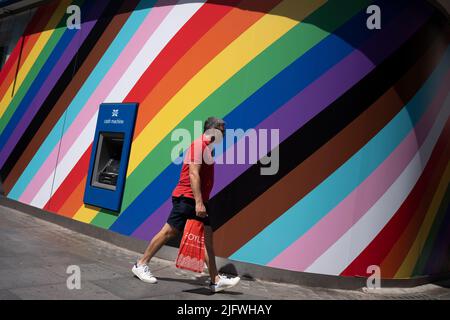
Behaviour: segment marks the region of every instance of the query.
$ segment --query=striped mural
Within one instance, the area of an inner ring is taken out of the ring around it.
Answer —
[[[280,129],[280,144],[275,146],[280,156],[280,168],[275,176],[260,175],[260,165],[216,165],[215,182],[210,203],[217,255],[234,260],[281,269],[330,275],[366,276],[369,265],[380,265],[383,278],[406,278],[450,272],[449,154],[450,130],[450,27],[448,21],[426,1],[418,0],[313,0],[178,0],[63,0],[53,1],[38,8],[0,73],[0,174],[7,197],[79,221],[135,238],[149,240],[162,227],[170,211],[172,190],[179,178],[180,166],[171,162],[171,132],[182,127],[193,133],[193,123],[212,115],[225,118],[228,128]],[[102,102],[139,102],[121,212],[117,213],[83,204],[83,198],[99,106]],[[382,9],[382,30],[368,30],[366,7],[374,3]],[[66,28],[67,8],[72,3],[81,7],[82,25],[80,30]]]

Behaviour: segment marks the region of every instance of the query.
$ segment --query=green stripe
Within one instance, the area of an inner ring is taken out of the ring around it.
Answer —
[[[39,55],[32,67],[26,76],[22,84],[13,98],[7,109],[0,120],[0,134],[1,134],[16,110],[18,106],[19,106],[30,87],[37,76],[42,69],[43,65],[47,62],[48,58],[56,46],[66,29],[66,21],[67,17],[63,15],[61,20],[60,20],[50,38]],[[85,0],[78,0],[73,2],[79,5]]]
[[[444,197],[440,205],[438,212],[428,236],[419,258],[415,266],[411,276],[418,276],[423,275],[426,266],[435,247],[435,242],[441,228],[444,227],[443,222],[445,218],[447,209],[449,205],[450,197],[450,187],[448,186]]]
[[[209,115],[214,114],[219,117],[223,117],[239,105],[271,79],[321,41],[356,14],[371,1],[367,0],[358,0],[356,1],[330,1],[306,19],[288,32],[236,74],[202,103],[182,121],[177,127],[187,129],[193,134],[192,123],[197,120],[202,120]],[[150,183],[171,163],[171,150],[173,146],[171,139],[171,134],[168,134],[140,164],[127,179],[123,202],[123,208],[127,208],[130,204],[142,191]]]

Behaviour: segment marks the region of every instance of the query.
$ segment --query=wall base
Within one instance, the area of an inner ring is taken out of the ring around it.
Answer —
[[[301,285],[312,287],[317,287],[350,290],[357,290],[366,286],[366,278],[360,277],[348,277],[332,276],[299,272],[289,271],[235,261],[223,258],[217,258],[217,264],[220,271],[221,272],[233,275],[239,275],[244,278],[257,279],[268,281]],[[12,200],[0,195],[0,206],[15,209],[38,218],[48,221],[69,229],[118,246],[132,251],[143,252],[149,242],[126,236],[107,230],[52,213]],[[381,284],[383,288],[409,288],[443,280],[450,279],[450,274],[445,275],[433,276],[426,276],[399,280],[383,279]],[[165,245],[156,256],[162,259],[175,261],[179,249]]]

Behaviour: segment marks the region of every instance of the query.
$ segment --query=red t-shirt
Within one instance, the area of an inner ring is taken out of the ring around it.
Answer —
[[[178,184],[173,191],[172,196],[178,197],[182,196],[194,199],[194,195],[191,186],[189,174],[189,163],[201,164],[200,173],[201,192],[204,203],[209,200],[210,193],[212,189],[214,181],[214,160],[212,154],[212,150],[209,139],[203,135],[193,142],[189,148],[184,159]]]

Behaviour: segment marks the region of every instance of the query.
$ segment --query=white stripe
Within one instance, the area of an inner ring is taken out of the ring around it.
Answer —
[[[52,183],[53,175],[51,175],[45,182],[39,190],[38,194],[33,199],[29,204],[38,208],[42,209],[47,201],[50,199],[50,195]]]
[[[184,3],[188,1],[182,1],[173,8],[165,18],[158,28],[148,40],[126,71],[105,100],[105,102],[122,102],[142,75],[154,60],[174,36],[195,13],[199,10],[206,0],[193,3]],[[53,195],[70,172],[93,141],[98,111],[97,111],[63,158],[58,163],[57,172],[53,186]],[[32,201],[31,205],[41,208],[48,202],[52,187],[52,181],[56,171],[54,169],[47,180]]]
[[[96,124],[98,112],[96,112],[94,117],[90,121],[86,127],[74,142],[73,146],[68,151],[64,158],[58,164],[56,168],[56,173],[54,176],[54,170],[33,199],[31,205],[42,209],[49,200],[49,199],[57,190],[64,180],[70,173],[74,166],[74,159],[79,159],[87,149],[93,140],[94,138]],[[52,185],[53,184],[53,192],[51,195]],[[63,145],[64,140],[60,141]],[[53,182],[53,178],[56,180]]]
[[[183,26],[200,8],[206,0],[202,0],[201,2],[194,2],[178,4],[171,10],[158,28],[147,41],[137,56],[111,92],[105,100],[105,102],[113,102],[111,103],[122,101],[131,90],[136,82],[164,48],[175,35]]]
[[[399,209],[410,193],[420,177],[430,157],[436,143],[448,119],[450,108],[450,94],[446,99],[443,109],[438,116],[436,121],[433,127],[422,146],[413,159],[395,182],[364,216],[309,267],[305,270],[307,272],[334,275],[340,275],[361,253],[373,240]]]

